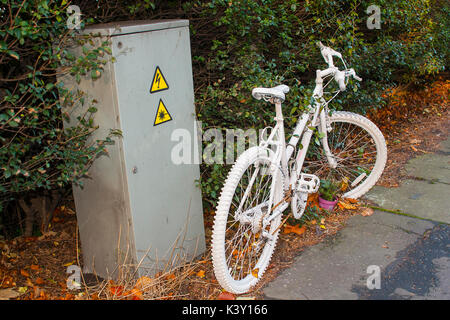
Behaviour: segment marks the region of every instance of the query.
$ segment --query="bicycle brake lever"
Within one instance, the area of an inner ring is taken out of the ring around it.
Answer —
[[[355,80],[359,81],[363,81],[361,80],[363,79],[356,75],[356,74],[353,68],[351,68],[346,71],[346,75],[347,77],[352,76]]]
[[[329,67],[333,67],[334,66],[333,61],[333,56],[337,57],[342,60],[342,56],[341,53],[338,52],[329,47],[325,46],[319,41],[318,43],[317,43],[320,48],[321,54],[323,57],[325,61],[329,66]]]

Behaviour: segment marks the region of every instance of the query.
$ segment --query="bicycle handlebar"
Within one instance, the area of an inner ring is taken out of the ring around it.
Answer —
[[[319,41],[317,44],[319,47],[322,55],[329,68],[327,69],[332,69],[334,74],[334,80],[338,83],[340,91],[346,91],[346,84],[345,79],[351,76],[358,81],[362,81],[362,78],[358,77],[355,72],[353,68],[348,69],[344,71],[340,71],[337,67],[334,66],[333,61],[333,56],[337,57],[345,64],[340,53],[334,50],[329,47],[325,46]]]

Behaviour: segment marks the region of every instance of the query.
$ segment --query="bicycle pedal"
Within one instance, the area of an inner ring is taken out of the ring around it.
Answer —
[[[315,175],[311,174],[301,173],[299,180],[297,182],[296,191],[300,192],[309,193],[314,193],[318,191],[320,184],[320,179]]]

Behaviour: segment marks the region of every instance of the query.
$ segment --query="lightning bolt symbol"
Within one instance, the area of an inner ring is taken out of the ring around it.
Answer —
[[[160,74],[157,74],[156,77],[156,79],[155,79],[157,83],[158,88],[159,90],[160,84],[160,78],[161,80]]]

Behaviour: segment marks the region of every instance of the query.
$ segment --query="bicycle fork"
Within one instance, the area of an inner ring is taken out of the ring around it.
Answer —
[[[321,110],[320,115],[320,126],[319,131],[324,135],[321,139],[322,145],[327,159],[331,168],[335,169],[337,166],[337,162],[335,158],[332,154],[329,147],[328,143],[328,139],[327,136],[329,131],[331,131],[331,127],[328,128],[328,125],[326,117],[326,113],[325,108]]]

